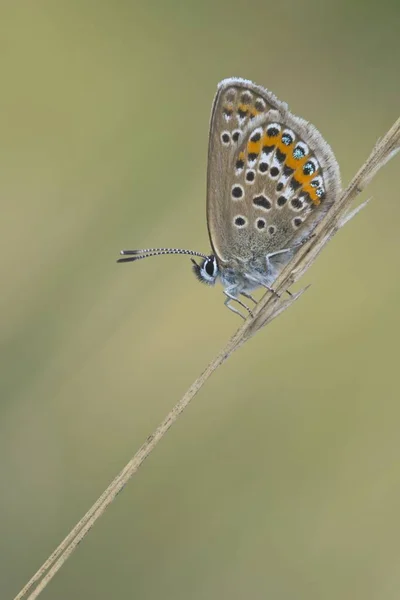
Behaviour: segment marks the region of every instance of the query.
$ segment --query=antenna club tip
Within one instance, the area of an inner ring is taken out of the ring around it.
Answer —
[[[120,252],[121,255],[124,255],[125,253],[124,249],[123,251],[122,249]]]

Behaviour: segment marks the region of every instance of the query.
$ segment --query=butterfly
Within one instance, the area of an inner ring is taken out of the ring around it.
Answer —
[[[120,251],[125,257],[117,262],[129,262],[163,254],[180,254],[201,257],[200,263],[192,258],[193,270],[198,280],[212,286],[219,280],[223,284],[226,307],[243,317],[236,306],[240,305],[251,314],[251,309],[239,298],[243,296],[257,302],[250,293],[260,287],[270,289],[280,272],[301,245],[310,238],[316,226],[338,197],[341,188],[339,168],[332,150],[315,127],[305,120],[292,114],[287,105],[269,91],[248,80],[237,78],[229,78],[219,82],[212,109],[209,134],[207,185],[207,223],[212,251],[210,255],[178,248],[155,248]]]

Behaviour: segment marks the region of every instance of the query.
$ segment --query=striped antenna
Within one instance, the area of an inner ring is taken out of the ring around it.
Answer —
[[[185,249],[171,248],[148,248],[150,249],[127,250],[123,250],[119,253],[122,255],[128,255],[129,257],[125,258],[121,258],[117,260],[118,263],[122,263],[131,262],[154,256],[164,255],[169,254],[175,254],[197,256],[205,259],[209,258],[207,256],[201,253],[194,251]]]

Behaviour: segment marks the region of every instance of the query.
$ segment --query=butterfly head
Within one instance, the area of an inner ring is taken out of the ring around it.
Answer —
[[[214,285],[220,273],[219,272],[217,261],[215,255],[211,255],[204,258],[199,265],[194,259],[191,259],[193,264],[193,271],[195,275],[199,281],[208,285]]]

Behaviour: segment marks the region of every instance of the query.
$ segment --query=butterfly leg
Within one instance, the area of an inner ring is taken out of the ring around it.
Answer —
[[[270,292],[271,292],[271,294],[275,295],[279,298],[280,298],[280,294],[273,288],[265,284],[261,283],[260,284],[260,285]]]
[[[279,297],[281,296],[272,288],[266,284],[251,276],[247,274],[245,276],[248,280],[257,284],[257,285],[266,289],[273,294],[278,296]],[[256,303],[258,302],[250,295],[244,294],[246,293],[241,292],[241,294],[251,299]]]
[[[242,295],[247,298],[252,300],[256,305],[258,301],[250,294],[244,293],[246,292],[241,292],[241,296]]]
[[[245,320],[245,318],[240,311],[236,309],[228,303],[231,301],[230,298],[227,297],[224,303],[227,308],[236,314],[238,314],[241,318]]]
[[[283,256],[281,255],[289,254],[286,261],[280,263],[281,269],[290,260],[292,252],[303,245],[305,243],[313,236],[311,235],[305,238],[300,242],[289,248],[283,249],[266,255],[266,259],[267,269],[272,272],[276,270],[276,266],[272,264],[274,257]],[[285,292],[291,297],[294,295],[288,290]]]
[[[291,252],[302,246],[312,238],[316,234],[310,234],[303,239],[299,242],[295,244],[291,247],[284,249],[266,255],[267,265],[268,265],[270,259],[276,256]]]
[[[245,309],[246,309],[251,316],[253,316],[253,314],[249,307],[242,302],[237,298],[227,291],[225,289],[224,293],[227,297],[224,303],[231,311],[239,315],[244,319],[246,319],[245,318],[240,311],[239,311],[230,304],[231,300],[236,302]]]
[[[270,264],[270,259],[283,254],[289,253],[294,249],[298,247],[297,245],[291,248],[288,248],[277,251],[266,255],[266,259],[268,267]]]

